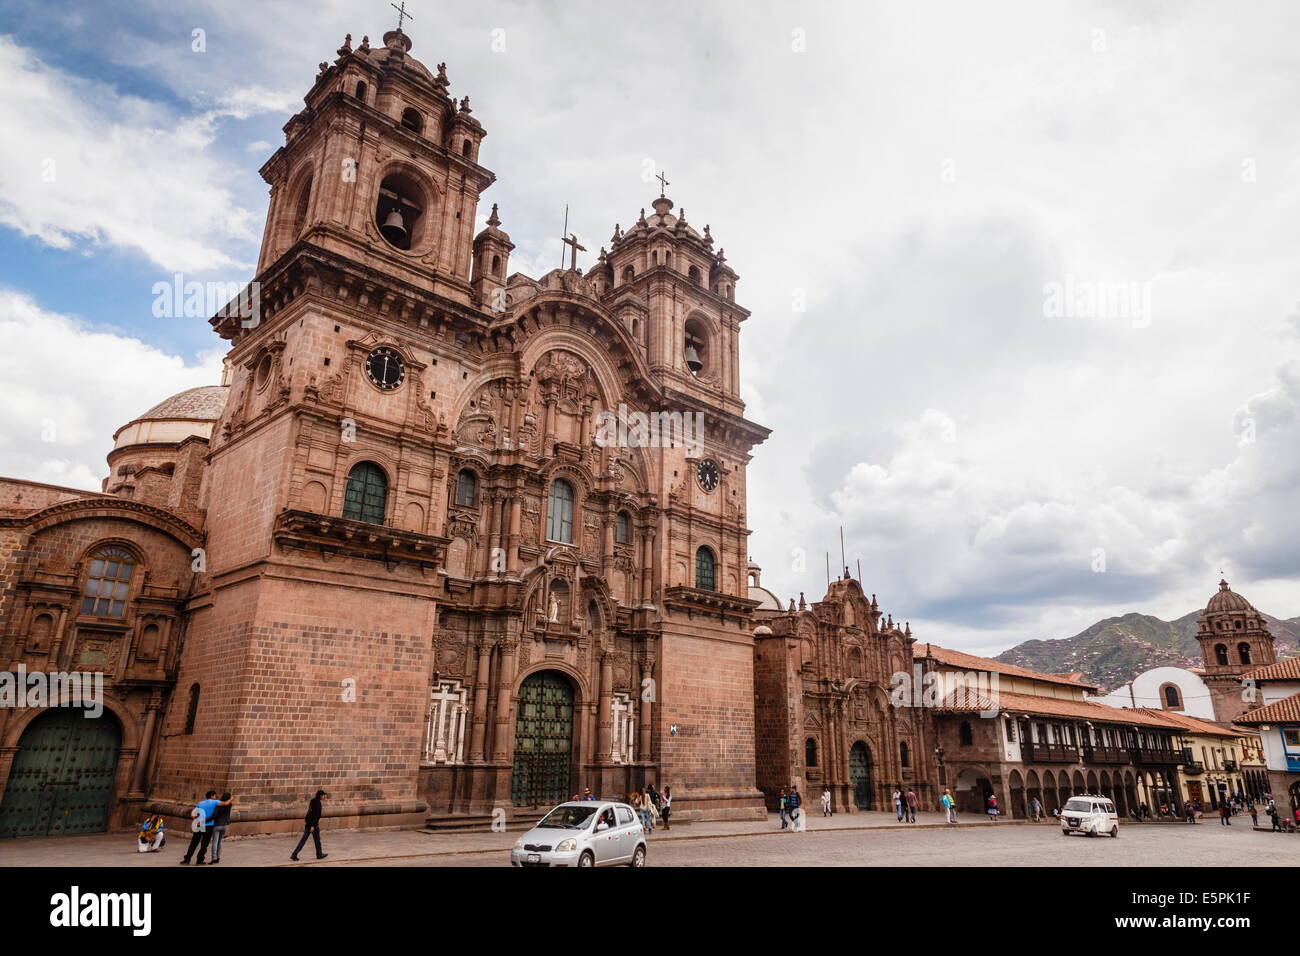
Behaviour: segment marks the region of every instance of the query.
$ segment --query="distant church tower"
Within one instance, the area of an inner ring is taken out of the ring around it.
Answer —
[[[1226,580],[1221,580],[1218,591],[1210,600],[1199,618],[1197,639],[1201,646],[1204,665],[1204,680],[1210,691],[1216,719],[1229,722],[1256,704],[1247,697],[1241,681],[1254,669],[1275,662],[1274,639],[1261,615],[1245,598],[1231,590]]]

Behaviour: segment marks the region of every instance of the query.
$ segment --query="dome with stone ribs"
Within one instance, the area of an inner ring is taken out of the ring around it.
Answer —
[[[1205,609],[1206,613],[1229,612],[1254,612],[1255,608],[1242,596],[1231,590],[1226,580],[1220,580],[1219,590],[1210,600]]]

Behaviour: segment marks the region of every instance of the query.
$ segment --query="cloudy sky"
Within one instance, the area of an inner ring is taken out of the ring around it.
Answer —
[[[917,637],[985,653],[1034,637],[1065,637],[1107,614],[1136,610],[1173,618],[1205,602],[1223,571],[1263,611],[1300,615],[1300,303],[1296,235],[1300,214],[1300,127],[1295,122],[1300,8],[1292,3],[1065,3],[769,2],[409,2],[413,56],[447,66],[454,96],[467,95],[489,134],[480,159],[499,176],[489,193],[518,247],[511,265],[535,275],[558,264],[564,205],[591,255],[656,194],[646,169],[666,169],[672,198],[712,232],[741,277],[736,297],[754,313],[743,329],[742,373],[750,417],[775,430],[750,467],[751,550],[777,594],[821,596],[843,525],[849,563],[894,617],[909,620]],[[170,393],[217,379],[221,346],[202,319],[154,319],[151,287],[175,273],[226,281],[250,278],[267,199],[256,169],[282,140],[281,127],[346,33],[376,41],[396,16],[382,0],[234,3],[139,0],[130,4],[7,0],[0,24],[0,432],[0,474],[97,489],[113,429]]]

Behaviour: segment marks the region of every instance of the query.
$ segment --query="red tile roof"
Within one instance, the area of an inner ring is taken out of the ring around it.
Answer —
[[[1048,716],[1073,718],[1127,725],[1139,725],[1169,729],[1182,729],[1181,725],[1169,720],[1163,712],[1138,709],[1118,708],[1095,702],[999,691],[995,697],[976,692],[974,688],[959,688],[945,698],[943,709],[954,711],[972,712],[998,710]]]
[[[1095,691],[1099,689],[1094,685],[1084,682],[1074,674],[1051,674],[1034,671],[991,659],[976,656],[930,644],[917,642],[913,647],[914,658],[931,657],[943,665],[964,670],[994,672],[1005,676],[1065,685],[1074,688]]]
[[[1227,727],[1183,714],[1170,711],[1145,708],[1145,712],[1163,717],[1188,733],[1226,737],[1235,737],[1240,736],[1244,729],[1235,731]]]
[[[1300,692],[1275,702],[1250,711],[1237,718],[1238,723],[1250,726],[1268,723],[1283,723],[1300,722]]]
[[[1265,665],[1248,672],[1246,676],[1253,680],[1300,680],[1300,656],[1279,661],[1270,665]]]

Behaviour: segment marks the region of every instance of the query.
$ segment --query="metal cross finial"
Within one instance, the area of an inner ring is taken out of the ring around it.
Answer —
[[[414,17],[406,12],[404,8],[405,5],[404,0],[402,0],[401,6],[389,3],[395,9],[399,11],[399,19],[397,27],[397,31],[401,32],[403,19],[414,19]]]
[[[570,233],[568,238],[563,238],[562,243],[571,247],[571,269],[576,269],[576,256],[578,251],[586,251],[586,247],[579,244],[575,233]]]
[[[655,178],[659,180],[661,184],[661,198],[665,198],[665,189],[667,185],[671,184],[666,178],[665,172],[661,170],[661,172]]]

